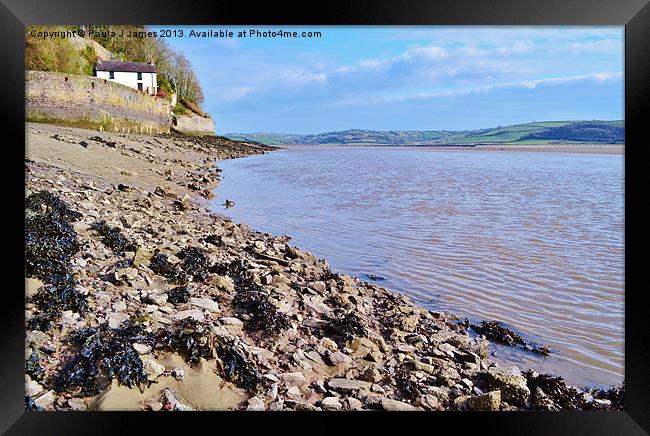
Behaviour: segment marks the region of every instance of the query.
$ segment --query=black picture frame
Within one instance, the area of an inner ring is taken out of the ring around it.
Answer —
[[[162,434],[173,431],[195,432],[187,426],[204,425],[209,432],[225,431],[251,434],[262,432],[329,434],[359,426],[368,434],[394,425],[394,432],[471,432],[507,434],[647,434],[650,430],[650,395],[649,382],[650,343],[646,336],[643,273],[643,205],[648,202],[640,193],[648,184],[648,174],[643,157],[643,147],[649,147],[646,122],[650,99],[650,6],[646,0],[599,0],[595,1],[561,0],[513,0],[487,1],[453,0],[422,2],[407,0],[388,2],[369,1],[308,3],[285,6],[276,2],[253,4],[242,1],[206,1],[178,2],[167,0],[127,2],[121,1],[104,2],[65,0],[1,0],[0,11],[2,46],[2,131],[0,135],[5,166],[0,172],[7,209],[0,215],[3,255],[2,316],[0,320],[0,337],[2,353],[0,376],[0,430],[9,434],[121,434],[133,431]],[[350,413],[307,412],[283,413],[210,412],[165,414],[126,412],[70,412],[66,413],[26,412],[24,400],[24,265],[18,253],[24,242],[23,194],[25,129],[24,104],[24,24],[77,24],[81,23],[132,24],[178,24],[423,25],[625,25],[625,248],[625,362],[626,412],[512,412]]]

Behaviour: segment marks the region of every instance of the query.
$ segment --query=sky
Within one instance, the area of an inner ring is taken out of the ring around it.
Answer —
[[[169,45],[183,52],[189,59],[202,85],[206,97],[202,108],[214,117],[218,134],[242,132],[316,133],[356,128],[375,130],[466,130],[537,121],[562,120],[624,119],[624,27],[592,27],[378,26],[256,26],[259,31],[321,32],[321,36],[295,38],[250,36],[251,27],[203,26],[166,27],[150,26],[151,30],[182,30],[183,36],[165,38]],[[233,37],[190,37],[192,31],[233,31]]]

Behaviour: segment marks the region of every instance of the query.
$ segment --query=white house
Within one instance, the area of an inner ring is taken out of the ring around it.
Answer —
[[[143,92],[153,95],[157,93],[157,84],[156,69],[154,63],[111,61],[102,61],[98,62],[95,69],[97,77],[113,81]]]

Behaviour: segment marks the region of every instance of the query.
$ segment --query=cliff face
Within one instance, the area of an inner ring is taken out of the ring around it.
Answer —
[[[26,120],[31,121],[39,121],[62,122],[105,130],[118,131],[158,133],[168,132],[171,125],[171,110],[169,102],[163,99],[149,96],[125,86],[95,77],[73,75],[53,72],[35,71],[26,71],[25,93],[26,109]]]

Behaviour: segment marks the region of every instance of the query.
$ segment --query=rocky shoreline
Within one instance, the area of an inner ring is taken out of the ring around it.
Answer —
[[[419,307],[406,297],[370,283],[331,271],[327,262],[290,245],[290,238],[261,233],[208,211],[203,203],[219,180],[218,160],[269,152],[274,148],[215,137],[203,138],[178,135],[127,135],[28,123],[26,155],[26,408],[36,410],[531,410],[623,409],[624,388],[579,390],[550,375],[498,366],[488,358],[488,339],[498,340],[499,324],[482,324],[483,337],[469,333],[470,326],[451,314],[432,312]],[[524,345],[514,332],[504,333],[514,345]]]

